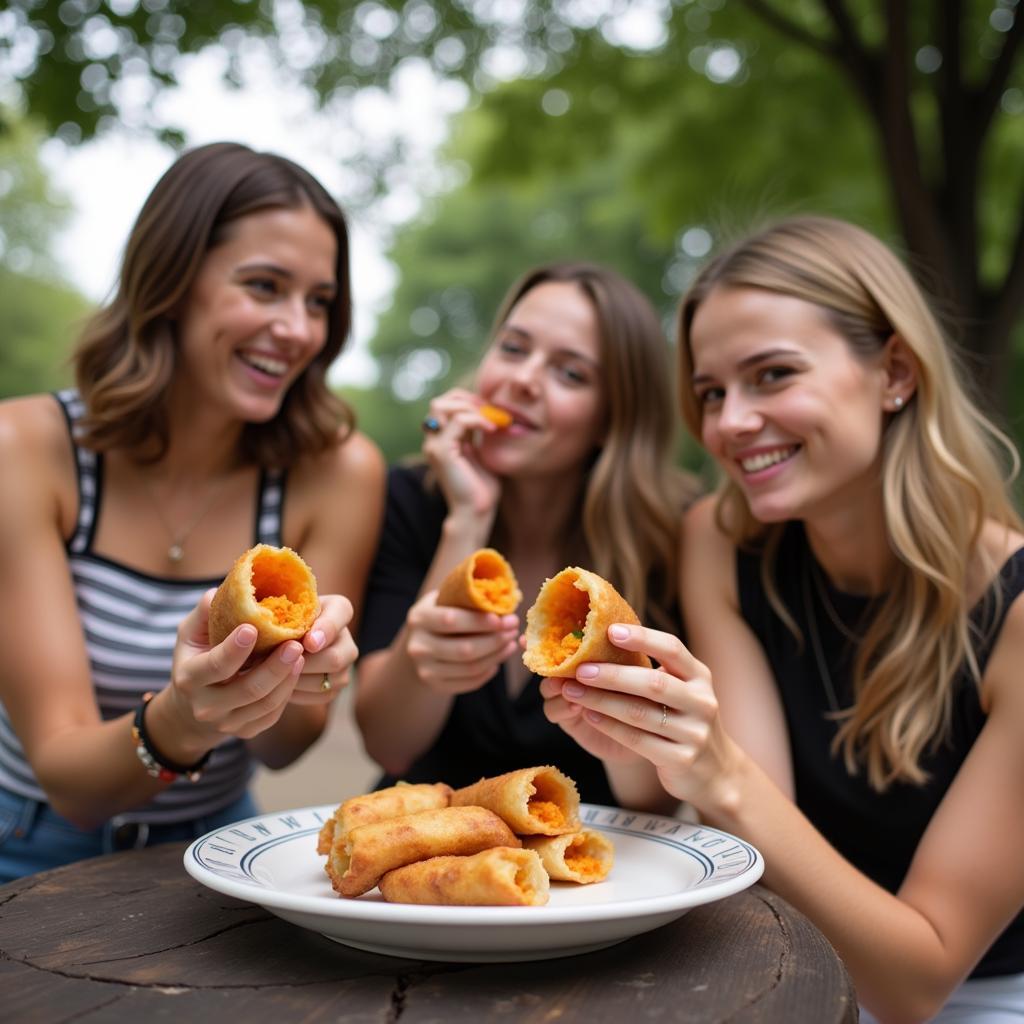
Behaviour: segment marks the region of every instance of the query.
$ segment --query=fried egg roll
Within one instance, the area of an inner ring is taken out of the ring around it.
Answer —
[[[478,806],[487,808],[499,815],[515,833],[523,835],[558,835],[577,831],[580,827],[579,810],[579,795],[573,780],[553,766],[539,766],[515,771],[489,778],[455,791],[451,799],[452,806]]]
[[[513,415],[503,408],[489,404],[485,404],[479,407],[479,413],[495,425],[500,429],[506,428],[512,424],[513,420]]]
[[[479,806],[462,806],[429,810],[355,827],[346,835],[335,835],[330,854],[332,887],[343,896],[356,897],[372,889],[386,872],[414,862],[441,855],[470,855],[495,846],[521,847],[521,842],[496,813]]]
[[[437,604],[490,612],[502,615],[514,612],[523,598],[511,566],[499,552],[491,548],[481,548],[474,552],[457,565],[443,580],[438,593]]]
[[[212,644],[219,644],[241,623],[251,623],[257,630],[257,640],[252,652],[260,654],[287,640],[301,638],[312,626],[319,612],[319,603],[316,579],[310,568],[296,552],[286,546],[280,548],[260,543],[240,555],[214,595],[209,610],[209,636]]]
[[[543,676],[573,677],[578,666],[584,662],[600,662],[647,667],[652,664],[646,655],[616,647],[607,637],[607,628],[614,623],[640,624],[637,615],[612,584],[595,573],[576,567],[567,567],[544,583],[534,603],[527,611],[523,662],[530,670]]]
[[[338,830],[345,834],[358,825],[367,824],[421,811],[441,808],[449,805],[452,788],[443,783],[427,784],[411,784],[400,782],[394,786],[351,798],[343,802],[324,823],[318,836],[317,853],[324,856],[330,852],[333,839]]]
[[[547,903],[549,896],[549,879],[536,852],[525,849],[494,847],[470,856],[438,856],[389,871],[380,880],[380,889],[386,901],[396,903],[481,906],[538,906]]]
[[[579,832],[557,836],[530,836],[523,839],[524,847],[538,854],[546,872],[552,880],[569,881],[584,884],[598,882],[605,879],[613,866],[614,850],[612,843],[600,832],[584,830]]]

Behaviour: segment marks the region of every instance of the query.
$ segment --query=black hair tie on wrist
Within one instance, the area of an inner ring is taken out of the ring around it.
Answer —
[[[193,765],[187,766],[180,765],[163,756],[154,746],[146,730],[145,723],[145,710],[155,694],[147,691],[135,712],[132,730],[132,737],[135,743],[135,752],[146,771],[150,776],[169,783],[180,777],[185,777],[191,782],[198,782],[213,751],[209,751]]]

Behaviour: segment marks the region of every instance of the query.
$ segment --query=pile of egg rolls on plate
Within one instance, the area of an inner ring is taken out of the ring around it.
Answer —
[[[337,894],[354,899],[377,887],[387,902],[442,905],[537,906],[548,903],[551,880],[584,884],[602,881],[613,867],[613,846],[603,834],[581,828],[578,791],[573,780],[553,766],[540,766],[505,773],[457,790],[443,783],[398,785],[344,801],[324,823],[318,836],[317,853],[326,857],[325,869]]]

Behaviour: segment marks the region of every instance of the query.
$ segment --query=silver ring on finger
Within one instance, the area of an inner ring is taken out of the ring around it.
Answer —
[[[663,731],[667,723],[668,717],[668,709],[666,704],[662,704],[661,709],[662,710],[661,717],[659,724],[659,729]]]

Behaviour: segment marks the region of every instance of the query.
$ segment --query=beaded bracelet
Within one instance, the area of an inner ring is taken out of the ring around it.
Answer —
[[[163,756],[156,750],[145,728],[145,710],[155,693],[147,691],[135,712],[131,733],[135,745],[135,752],[148,774],[165,782],[171,782],[182,776],[194,783],[199,780],[212,752],[210,750],[192,766],[181,766]]]

